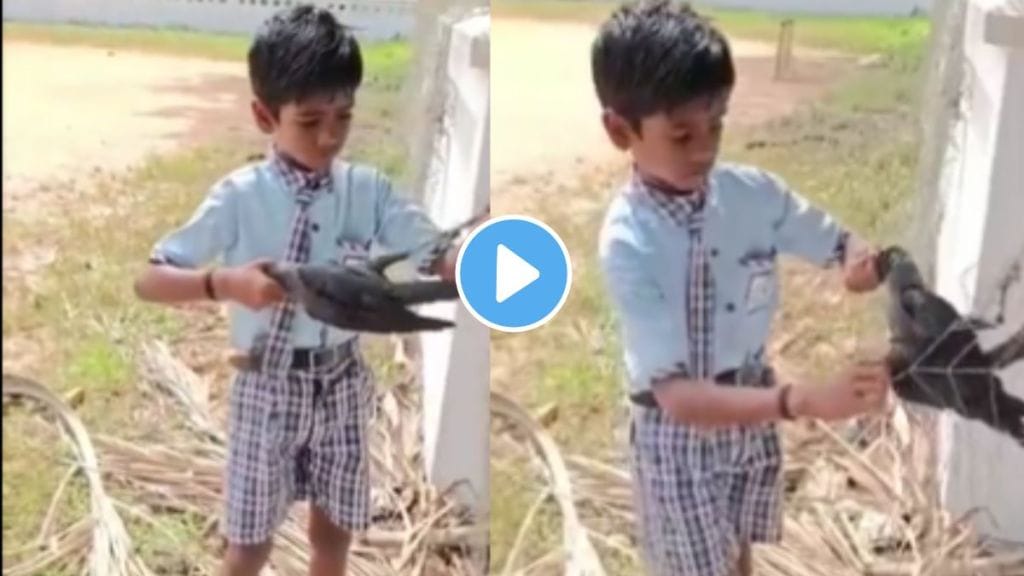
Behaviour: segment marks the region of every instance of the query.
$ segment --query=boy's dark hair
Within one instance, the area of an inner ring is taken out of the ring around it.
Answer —
[[[361,85],[363,69],[361,53],[357,40],[328,10],[307,4],[280,11],[267,20],[258,31],[248,52],[249,77],[254,95],[276,114],[282,105],[322,92],[354,91]]]
[[[603,23],[593,44],[591,53],[593,81],[602,106],[613,110],[631,123],[636,130],[644,117],[666,111],[699,98],[714,95],[735,84],[735,72],[728,43],[724,36],[687,4],[665,0],[642,0],[621,6]]]

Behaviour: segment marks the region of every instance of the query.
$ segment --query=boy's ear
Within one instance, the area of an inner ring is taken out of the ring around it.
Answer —
[[[605,129],[614,146],[620,150],[625,151],[630,148],[632,139],[632,128],[627,120],[610,109],[605,109],[602,113],[602,122]]]
[[[257,99],[252,99],[251,108],[254,120],[260,130],[265,134],[271,134],[274,129],[274,118],[271,112],[262,102]]]

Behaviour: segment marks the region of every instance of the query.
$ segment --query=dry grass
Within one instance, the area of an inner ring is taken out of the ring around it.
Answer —
[[[926,416],[911,414],[897,404],[886,414],[864,423],[858,436],[846,438],[843,432],[816,421],[784,428],[787,450],[784,472],[787,500],[784,522],[784,539],[780,545],[755,549],[756,574],[767,576],[895,576],[1024,575],[1024,552],[990,553],[972,530],[968,518],[953,518],[936,502],[934,491],[929,491],[932,473],[920,448],[929,446],[929,422]],[[592,564],[591,541],[613,554],[624,556],[639,564],[634,524],[630,475],[628,468],[579,455],[562,456],[555,447],[546,445],[550,438],[539,422],[499,393],[492,402],[492,413],[498,421],[513,424],[498,431],[497,436],[506,442],[505,451],[524,441],[514,437],[526,433],[542,448],[538,453],[546,471],[534,478],[543,485],[541,496],[527,513],[520,532],[531,530],[538,510],[546,498],[571,497],[573,504],[558,502],[566,535],[550,551],[536,551],[533,558],[519,559],[517,545],[506,558],[502,574],[605,574],[602,564]],[[587,567],[572,564],[574,560],[587,560]],[[565,459],[568,474],[557,465]]]
[[[3,396],[39,402],[70,434],[78,456],[73,471],[81,471],[88,477],[92,504],[91,523],[87,516],[55,536],[44,528],[37,544],[4,553],[4,574],[14,576],[37,574],[43,569],[59,567],[81,569],[85,558],[89,557],[88,573],[97,576],[146,575],[152,573],[137,555],[120,514],[127,513],[156,526],[158,516],[188,514],[200,519],[207,542],[205,558],[193,559],[188,573],[212,574],[222,545],[214,535],[222,502],[222,476],[226,454],[222,424],[206,408],[194,391],[205,387],[198,376],[160,344],[148,344],[141,353],[143,383],[155,401],[163,404],[162,409],[181,411],[194,434],[175,442],[144,442],[105,435],[90,436],[71,408],[43,385],[5,374]],[[474,574],[468,559],[486,539],[486,527],[471,525],[465,509],[426,482],[419,437],[422,411],[409,366],[405,368],[403,378],[378,392],[378,414],[371,432],[370,446],[373,478],[374,527],[355,542],[349,566],[356,576],[383,576],[395,574]],[[298,507],[280,530],[272,560],[274,572],[283,576],[307,573],[309,554],[305,532],[306,508]],[[125,496],[123,502],[110,497],[104,483],[116,485]],[[64,490],[55,493],[51,511],[59,504]]]

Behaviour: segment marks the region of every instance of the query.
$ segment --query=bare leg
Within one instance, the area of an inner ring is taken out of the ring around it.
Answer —
[[[316,506],[311,506],[308,531],[312,550],[312,557],[310,565],[310,576],[344,576],[346,569],[348,551],[351,543],[352,537],[350,532],[337,526]]]
[[[273,543],[268,542],[263,544],[251,545],[229,545],[222,565],[221,572],[223,576],[257,576],[268,561]]]
[[[752,560],[751,545],[748,543],[741,544],[740,553],[737,569],[738,576],[752,576],[753,572],[752,567]]]

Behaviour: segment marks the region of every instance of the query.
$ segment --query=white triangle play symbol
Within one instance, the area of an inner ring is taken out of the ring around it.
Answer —
[[[531,265],[503,244],[498,244],[497,249],[496,272],[496,300],[500,304],[540,278],[540,271]]]

